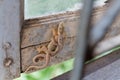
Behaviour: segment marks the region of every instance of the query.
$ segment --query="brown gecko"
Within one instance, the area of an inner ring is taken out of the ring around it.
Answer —
[[[49,62],[50,58],[49,52],[48,51],[46,47],[46,46],[41,47],[43,48],[37,48],[37,49],[39,53],[39,54],[34,57],[33,59],[33,63],[36,63],[39,61],[36,62],[36,59],[39,59],[40,57],[44,57],[43,53],[42,55],[41,53],[43,52],[46,56],[45,56],[45,60],[46,60],[44,65],[40,66],[30,66],[26,69],[25,73],[31,70],[36,69],[41,69],[47,66]]]
[[[29,72],[27,71],[35,69],[40,69],[45,68],[48,64],[50,60],[50,56],[52,56],[56,55],[58,51],[62,48],[63,44],[63,35],[64,29],[63,22],[61,22],[58,26],[57,30],[55,27],[52,31],[53,35],[53,37],[52,37],[50,42],[47,46],[43,46],[42,48],[37,48],[37,50],[39,54],[34,57],[33,59],[33,63],[37,64],[39,62],[40,58],[44,58],[45,56],[45,60],[46,60],[44,65],[40,66],[31,66],[27,68],[25,72]],[[45,54],[40,54],[43,53]]]

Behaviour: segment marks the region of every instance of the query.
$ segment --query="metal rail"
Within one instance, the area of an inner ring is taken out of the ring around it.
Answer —
[[[93,4],[93,0],[83,0],[84,2],[83,10],[82,11],[81,16],[80,27],[78,27],[77,35],[76,38],[77,36],[76,41],[77,45],[76,43],[77,47],[76,45],[76,52],[75,50],[76,56],[74,57],[76,57],[74,65],[75,65],[73,71],[72,76],[70,80],[81,80],[82,76],[83,68],[85,60],[87,46],[88,40],[87,42],[88,38],[88,31],[89,33],[88,29],[89,31],[90,20],[92,12]]]
[[[116,0],[113,2],[113,6],[108,9],[108,10],[98,23],[93,28],[90,33],[90,35],[88,35],[90,28],[90,23],[91,25],[90,21],[92,9],[93,4],[93,0],[83,0],[84,2],[84,4],[81,16],[80,27],[76,30],[78,30],[77,33],[76,46],[77,44],[76,49],[76,53],[74,65],[74,70],[73,68],[71,79],[69,80],[82,80],[83,74],[83,68],[86,56],[88,56],[90,53],[91,55],[93,51],[92,50],[88,55],[87,53],[89,50],[90,52],[89,47],[90,45],[91,49],[95,49],[94,48],[98,43],[98,42],[102,40],[107,31],[110,27],[111,23],[112,24],[118,13],[119,11],[120,13],[120,0]],[[90,41],[88,41],[88,40],[90,36]]]
[[[99,22],[95,25],[91,31],[91,36],[90,34],[91,40],[90,39],[91,45],[96,45],[98,42],[102,40],[109,28],[110,28],[116,17],[120,11],[120,0],[115,0],[112,5],[114,5],[109,7],[111,8],[109,8],[107,12],[106,10],[106,12]]]

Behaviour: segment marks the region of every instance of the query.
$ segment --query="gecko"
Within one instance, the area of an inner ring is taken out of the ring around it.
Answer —
[[[58,27],[53,29],[52,30],[53,37],[51,39],[50,43],[46,46],[43,45],[42,47],[38,47],[37,49],[38,53],[39,54],[34,57],[33,58],[33,63],[37,64],[39,62],[40,58],[45,58],[45,64],[41,66],[29,66],[26,70],[25,72],[27,72],[31,70],[37,69],[41,69],[46,67],[49,63],[50,61],[50,57],[56,55],[58,52],[58,50],[59,52],[63,45],[63,36],[62,36],[64,32],[64,25],[62,21],[61,23],[59,23]]]

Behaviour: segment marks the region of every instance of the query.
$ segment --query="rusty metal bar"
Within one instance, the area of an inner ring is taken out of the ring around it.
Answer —
[[[81,15],[80,27],[78,27],[77,32],[76,38],[77,36],[76,43],[76,51],[75,52],[76,54],[75,59],[76,57],[74,64],[75,65],[73,70],[72,75],[70,80],[81,80],[82,76],[82,73],[85,59],[87,46],[88,44],[87,45],[88,41],[87,42],[88,36],[87,38],[88,34],[88,28],[90,24],[90,20],[93,6],[93,0],[83,0],[84,4]]]

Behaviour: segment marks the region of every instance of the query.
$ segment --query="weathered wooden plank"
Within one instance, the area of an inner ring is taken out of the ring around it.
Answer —
[[[51,33],[51,30],[48,25],[45,29],[45,25],[44,27],[39,27],[41,28],[36,27],[34,28],[36,33],[37,31],[39,35],[39,36],[36,37],[36,40],[35,39],[34,37],[35,42],[36,41],[37,41],[40,40],[39,43],[35,44],[36,45],[31,45],[24,48],[22,48],[22,53],[21,51],[22,55],[22,70],[25,71],[28,66],[29,68],[29,65],[37,65],[33,63],[32,58],[39,53],[37,51],[36,47],[37,49],[40,45],[41,46],[45,45],[49,43],[51,38],[52,37],[50,33]],[[72,58],[73,54],[74,46],[74,41],[75,37],[68,32],[68,34],[71,36],[67,36],[67,38],[65,40],[63,48],[58,54],[53,57],[52,56],[49,65],[57,63],[68,59]],[[42,32],[43,33],[46,32],[43,36]],[[77,25],[75,24],[70,24],[72,25]],[[43,64],[38,64],[39,66]],[[69,25],[70,23],[70,22],[68,23]],[[32,27],[31,30],[33,30]],[[67,28],[67,29],[71,30],[68,28]],[[29,30],[27,29],[26,29],[27,31]],[[32,33],[32,31],[29,32]],[[63,58],[66,57],[65,59]],[[70,28],[72,28],[71,26]],[[40,38],[37,38],[38,37]]]
[[[21,0],[0,0],[0,71],[1,75],[0,76],[0,80],[12,80],[12,79],[17,77],[20,76],[20,71],[21,73],[20,66],[20,33],[24,16],[23,11],[24,11],[23,6],[23,2],[25,1]]]
[[[40,62],[42,63],[37,64],[33,63],[33,59],[38,53],[37,49],[39,46],[48,45],[51,39],[52,35],[52,29],[58,27],[57,25],[61,23],[62,22],[64,22],[64,31],[66,35],[65,36],[63,49],[58,52],[54,57],[51,57],[49,64],[50,65],[58,63],[71,58],[74,57],[74,50],[76,31],[77,27],[79,26],[80,14],[77,13],[80,11],[75,11],[73,12],[69,12],[53,15],[43,17],[32,19],[26,20],[22,31],[22,41],[21,45],[22,59],[22,71],[24,72],[29,66],[33,66],[37,65],[38,66],[43,65],[41,64],[45,61]],[[105,38],[105,39],[118,35],[120,33],[118,29],[120,28],[119,25],[119,20],[120,16],[118,16],[117,20],[112,26]],[[93,24],[95,24],[101,17],[104,13],[104,12],[107,8],[106,6],[104,7],[95,9],[93,13]],[[33,71],[35,71],[34,69]],[[26,58],[27,57],[29,58]]]
[[[89,63],[85,64],[84,71],[84,76],[83,80],[111,80],[115,79],[116,80],[120,78],[119,73],[120,75],[120,69],[119,71],[120,67],[119,69],[120,63],[119,64],[120,60],[120,50],[116,51],[110,54],[100,58],[96,60]],[[73,71],[70,71],[57,77],[50,80],[69,80],[71,76],[71,72]]]
[[[57,27],[57,26],[60,22],[64,22],[66,24],[64,25],[65,27],[66,32],[65,30],[66,34],[67,32],[67,37],[76,36],[76,30],[79,25],[78,24],[80,19],[80,15],[79,11],[67,11],[69,12],[53,15],[40,17],[40,18],[29,19],[25,21],[24,26],[22,32],[22,39],[21,48],[23,48],[28,47],[32,45],[36,45],[42,42],[42,43],[48,41],[49,41],[49,37],[51,37],[51,28],[56,27]],[[106,7],[101,7],[103,8],[96,8],[93,13],[93,22],[94,20],[93,24],[97,22],[101,17],[106,9]],[[39,33],[42,33],[45,32],[47,33],[42,36],[45,36],[45,39],[43,40],[40,39],[40,36],[43,35]],[[42,31],[44,32],[41,32]]]

